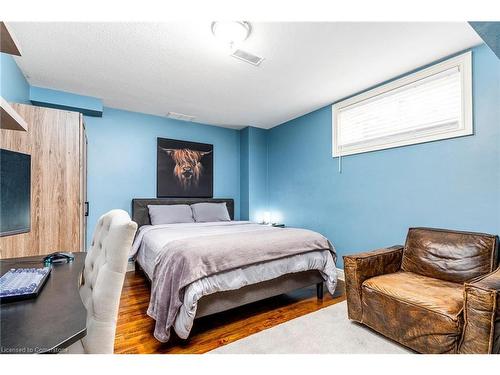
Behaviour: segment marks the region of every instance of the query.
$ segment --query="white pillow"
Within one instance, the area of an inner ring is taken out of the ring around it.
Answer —
[[[200,203],[192,204],[191,207],[193,214],[194,220],[197,222],[208,222],[227,221],[231,220],[228,212],[227,207],[225,202],[221,203]]]
[[[148,205],[148,209],[151,222],[152,225],[156,225],[178,223],[193,223],[194,221],[192,211],[189,205],[183,204],[177,205]]]

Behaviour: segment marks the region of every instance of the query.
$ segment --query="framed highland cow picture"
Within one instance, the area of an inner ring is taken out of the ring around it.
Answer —
[[[157,138],[157,197],[190,197],[211,198],[213,195],[213,145],[207,144],[162,138]]]

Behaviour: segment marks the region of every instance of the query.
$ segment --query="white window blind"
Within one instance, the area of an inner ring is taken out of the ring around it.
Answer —
[[[340,156],[460,136],[472,133],[471,108],[471,71],[470,64],[471,56],[469,52],[403,78],[335,104],[333,108],[333,156]]]

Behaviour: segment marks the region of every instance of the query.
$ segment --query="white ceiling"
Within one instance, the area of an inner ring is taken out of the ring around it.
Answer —
[[[230,51],[212,36],[209,22],[126,23],[25,23],[9,23],[20,44],[24,55],[16,60],[32,85],[50,88],[102,98],[106,106],[164,116],[170,111],[193,115],[196,122],[239,128],[249,125],[268,129],[344,97],[463,49],[483,42],[467,23],[364,23],[360,22],[302,23],[298,22],[252,23],[252,35],[239,47],[265,59],[258,68],[228,56]]]

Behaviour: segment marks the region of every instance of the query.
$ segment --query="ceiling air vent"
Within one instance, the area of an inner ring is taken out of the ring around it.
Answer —
[[[260,64],[263,60],[263,58],[254,55],[248,52],[238,49],[231,54],[232,58],[233,57],[246,62],[255,66],[259,66]]]
[[[167,117],[178,120],[185,121],[193,121],[195,118],[195,116],[192,116],[174,112],[168,112],[167,115]]]

